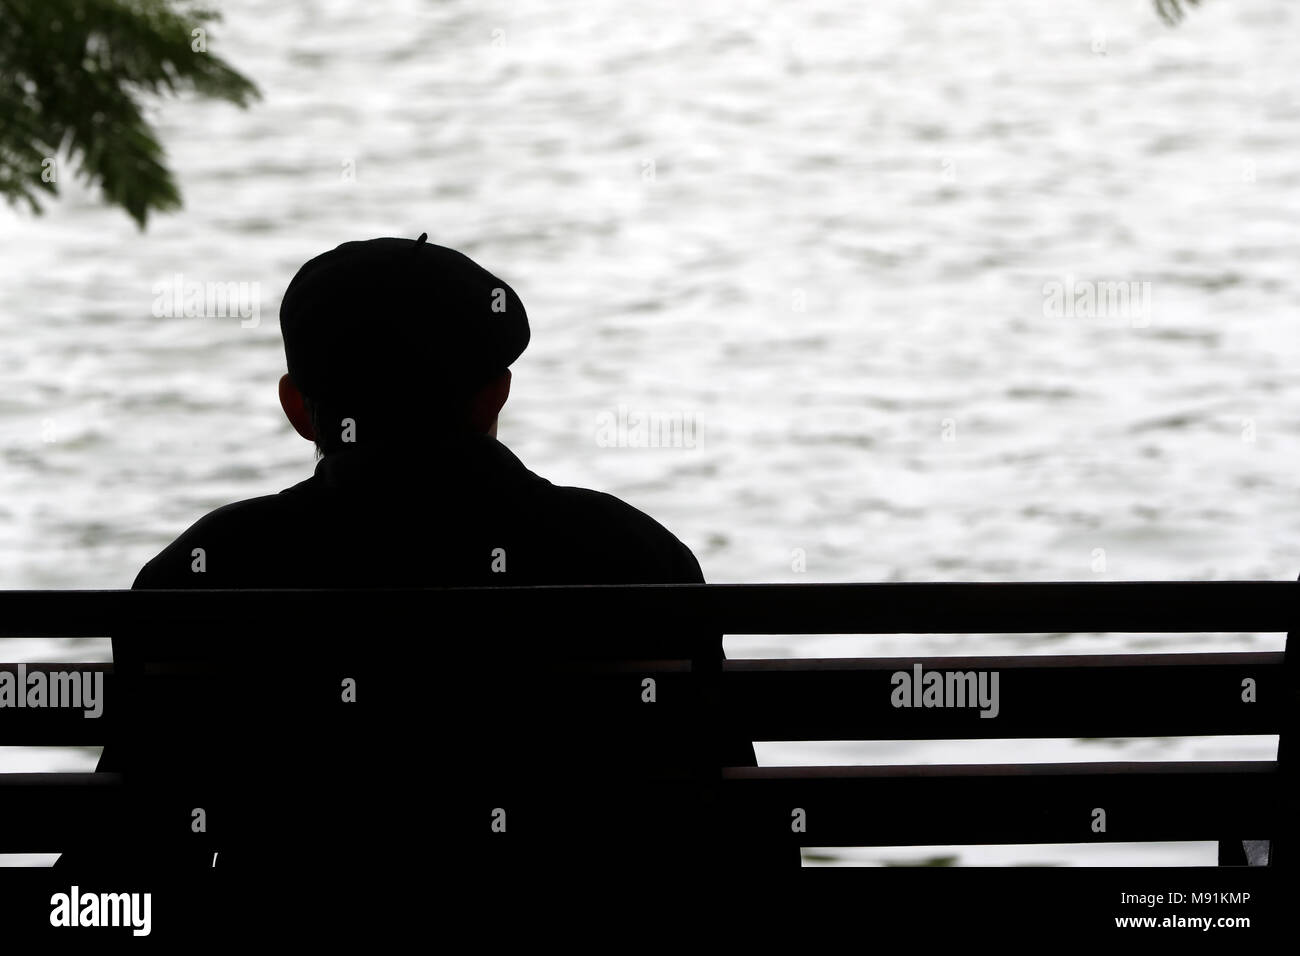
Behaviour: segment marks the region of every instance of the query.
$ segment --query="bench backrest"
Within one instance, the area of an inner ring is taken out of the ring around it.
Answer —
[[[1219,840],[1221,862],[1236,862],[1242,840],[1271,840],[1271,864],[1287,861],[1290,842],[1285,796],[1294,794],[1286,719],[1294,713],[1296,685],[1284,652],[755,660],[716,661],[709,635],[1102,632],[1287,632],[1292,626],[1300,585],[1289,582],[1126,582],[1116,583],[756,585],[668,585],[379,591],[0,592],[0,637],[91,637],[128,633],[185,648],[188,634],[238,634],[253,621],[291,621],[306,632],[317,626],[373,635],[345,653],[383,656],[390,666],[417,647],[463,666],[457,651],[477,637],[463,622],[444,635],[437,622],[491,621],[494,647],[479,676],[512,661],[550,662],[576,712],[675,725],[700,742],[681,767],[716,827],[740,839],[837,846]],[[786,741],[1192,736],[1277,733],[1280,743],[1276,761],[1028,763],[850,767],[733,767],[718,758],[723,740]],[[0,807],[26,824],[6,833],[0,852],[63,851],[108,826],[125,801],[114,774],[7,774],[0,777]],[[121,720],[121,676],[105,665],[23,664],[25,674],[104,673],[104,716],[91,720],[68,708],[0,708],[0,745],[98,745],[131,730]],[[429,622],[383,642],[373,639],[386,622]],[[610,658],[625,630],[638,634],[631,657]],[[315,652],[290,632],[291,656],[301,663]],[[173,665],[153,668],[151,680],[190,673]],[[552,637],[557,626],[574,637],[562,652]],[[19,664],[0,664],[0,677],[18,674]],[[255,651],[271,665],[274,648]]]

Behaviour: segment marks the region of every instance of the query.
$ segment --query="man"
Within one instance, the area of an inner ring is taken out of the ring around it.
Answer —
[[[708,745],[700,727],[661,731],[639,712],[636,720],[584,709],[563,693],[538,697],[538,687],[570,687],[546,669],[546,655],[558,655],[590,625],[528,635],[540,672],[499,667],[521,645],[486,621],[383,620],[320,635],[292,622],[250,622],[244,633],[115,637],[115,659],[136,705],[134,743],[106,751],[101,767],[182,791],[168,812],[141,811],[137,828],[153,853],[201,862],[225,849],[232,862],[257,858],[372,863],[415,852],[422,820],[437,820],[437,844],[465,837],[464,863],[509,846],[508,862],[545,862],[566,849],[610,862],[686,865],[707,831],[692,831],[689,812],[656,811],[656,794],[623,813],[607,783],[692,760],[684,751]],[[359,588],[703,582],[699,564],[686,546],[649,516],[605,493],[555,485],[529,471],[496,437],[498,414],[510,394],[511,366],[530,341],[527,314],[514,289],[470,259],[421,237],[348,242],[305,263],[286,290],[280,313],[288,370],[279,383],[279,401],[294,429],[323,455],[312,477],[277,494],[232,503],[203,517],[141,570],[134,588]],[[147,660],[220,660],[224,696],[172,690],[167,697],[140,679]],[[603,658],[689,656],[689,644],[638,630],[635,620],[602,623]],[[284,665],[291,647],[316,690],[351,686],[352,701],[314,696],[291,683],[280,693],[259,680]],[[178,806],[218,806],[208,842],[177,839]],[[715,863],[779,859],[740,842]],[[728,763],[754,764],[749,740],[722,745]],[[441,760],[443,773],[425,789],[402,786]],[[450,800],[439,811],[421,802],[431,789]],[[180,706],[191,715],[179,729],[168,714]],[[797,853],[786,849],[779,860],[797,866]],[[542,784],[560,767],[557,791]],[[279,655],[261,667],[259,654]]]

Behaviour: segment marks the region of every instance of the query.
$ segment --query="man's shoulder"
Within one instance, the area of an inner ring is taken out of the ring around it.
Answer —
[[[604,516],[632,527],[655,533],[669,534],[666,528],[649,515],[620,498],[610,493],[576,486],[565,486],[551,484],[548,491],[555,499],[570,509],[583,511]]]
[[[241,500],[218,507],[199,518],[142,568],[132,586],[142,588],[217,586],[225,576],[209,564],[238,553],[245,562],[249,554],[256,554],[270,542],[283,538],[287,524],[292,524],[302,511],[304,482],[284,491]],[[209,569],[217,573],[208,576]]]
[[[589,547],[607,547],[612,560],[640,564],[658,569],[653,576],[662,578],[665,573],[673,580],[689,583],[704,580],[699,564],[691,550],[675,535],[656,519],[613,494],[580,487],[551,485],[547,492],[556,506],[550,510],[550,518],[556,525],[556,532],[583,537]]]

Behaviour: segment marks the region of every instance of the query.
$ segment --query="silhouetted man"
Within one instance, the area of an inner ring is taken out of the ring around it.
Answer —
[[[221,811],[212,813],[213,838],[191,854],[175,820],[141,819],[138,838],[156,855],[207,863],[208,850],[233,849],[229,866],[243,860],[381,863],[464,845],[455,868],[481,860],[548,863],[557,852],[601,862],[692,867],[696,862],[798,865],[797,851],[710,846],[711,835],[642,787],[640,809],[612,803],[608,783],[691,763],[692,730],[660,733],[653,725],[574,705],[555,718],[549,672],[503,667],[512,654],[491,620],[377,620],[327,636],[284,621],[250,623],[242,633],[115,639],[115,659],[136,705],[136,741],[106,752],[100,768],[191,789],[193,804],[239,805],[238,824],[219,827]],[[555,485],[531,472],[496,437],[498,415],[510,392],[510,367],[530,341],[524,304],[508,285],[457,251],[428,243],[423,237],[348,242],[305,263],[287,289],[280,311],[288,371],[279,381],[279,400],[294,429],[323,453],[312,477],[282,492],[226,505],[200,519],[139,572],[134,588],[358,588],[703,582],[699,565],[689,549],[652,518],[606,493]],[[159,657],[222,661],[221,691],[159,697],[138,680],[145,662]],[[637,634],[637,621],[599,622],[606,657],[688,657],[690,648],[670,634]],[[561,630],[541,621],[532,646],[561,655],[569,638],[595,629],[574,619]],[[325,692],[316,698],[289,679],[275,685],[289,648]],[[481,852],[505,793],[513,794],[514,827]],[[351,716],[335,720],[340,673],[356,683]],[[753,765],[752,744],[737,739],[723,745],[726,763]],[[202,715],[177,727],[168,712],[180,699]],[[262,667],[257,658],[273,649],[281,656]],[[478,653],[478,664],[455,656]],[[494,856],[504,846],[524,851]]]

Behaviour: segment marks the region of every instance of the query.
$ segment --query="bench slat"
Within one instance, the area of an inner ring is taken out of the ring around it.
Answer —
[[[1282,730],[1282,653],[1255,653],[843,659],[735,660],[724,663],[720,686],[721,714],[728,733],[754,740],[849,740],[1053,738],[1278,734]],[[688,661],[646,661],[634,667],[627,662],[595,663],[575,676],[591,686],[576,686],[565,693],[590,695],[592,707],[617,708],[621,701],[630,714],[673,721],[690,702]],[[46,662],[25,664],[28,673],[105,669],[103,716],[88,720],[77,710],[48,708],[0,709],[0,745],[101,745],[111,741],[117,728],[113,706],[118,683],[110,665]],[[999,713],[995,719],[981,718],[979,708],[894,708],[892,675],[919,664],[924,672],[999,672]],[[150,677],[155,683],[175,682],[176,723],[183,725],[185,705],[196,706],[187,691],[192,674]],[[655,711],[641,700],[641,679],[652,675],[660,686]],[[1256,701],[1242,701],[1242,680],[1255,680]],[[0,671],[16,672],[17,664],[0,664]]]
[[[717,804],[709,811],[729,835],[809,846],[953,845],[1211,840],[1241,828],[1244,839],[1268,838],[1280,820],[1281,794],[1276,763],[1268,761],[1230,762],[1106,763],[857,767],[726,768],[717,786]],[[109,774],[0,774],[0,815],[23,823],[0,834],[0,852],[61,852],[73,846],[94,846],[125,817],[120,776]],[[535,793],[539,808],[549,799],[561,801],[554,813],[534,814],[570,831],[575,842],[593,838],[583,828],[584,814],[573,813],[573,795],[546,786]],[[655,807],[655,790],[638,783],[632,791],[644,806]],[[500,796],[505,805],[525,808],[532,797],[525,791]],[[806,832],[791,831],[793,809],[805,811]],[[1106,832],[1093,832],[1094,808],[1105,809]],[[417,786],[415,799],[427,794]]]
[[[0,637],[105,637],[128,625],[168,634],[188,623],[225,626],[237,633],[260,622],[291,619],[311,628],[351,621],[361,626],[389,620],[426,621],[429,625],[409,637],[439,637],[439,621],[486,621],[522,646],[536,641],[538,620],[561,621],[573,629],[587,622],[604,631],[611,620],[623,626],[696,626],[732,634],[786,634],[1110,632],[1284,632],[1290,630],[1300,606],[1300,581],[1126,581],[1106,582],[661,585],[631,585],[315,591],[304,590],[0,591]],[[437,603],[439,616],[430,614],[430,604]]]
[[[776,660],[730,661],[724,665],[720,706],[726,726],[755,740],[958,739],[1177,736],[1279,734],[1283,724],[1283,653],[1204,654]],[[977,700],[964,707],[893,706],[897,697],[915,703],[892,678],[900,672],[915,686],[915,664],[926,674],[998,674],[997,717],[984,718]],[[1243,680],[1254,680],[1254,702],[1243,701]]]
[[[721,818],[747,839],[773,839],[804,846],[963,845],[1214,840],[1226,833],[1241,831],[1244,839],[1267,839],[1278,823],[1281,802],[1278,773],[1274,762],[1181,763],[1133,763],[834,768],[739,768],[727,770],[720,788]],[[807,829],[803,834],[790,831],[794,807],[805,810]],[[1104,809],[1106,832],[1093,832],[1094,809]]]

